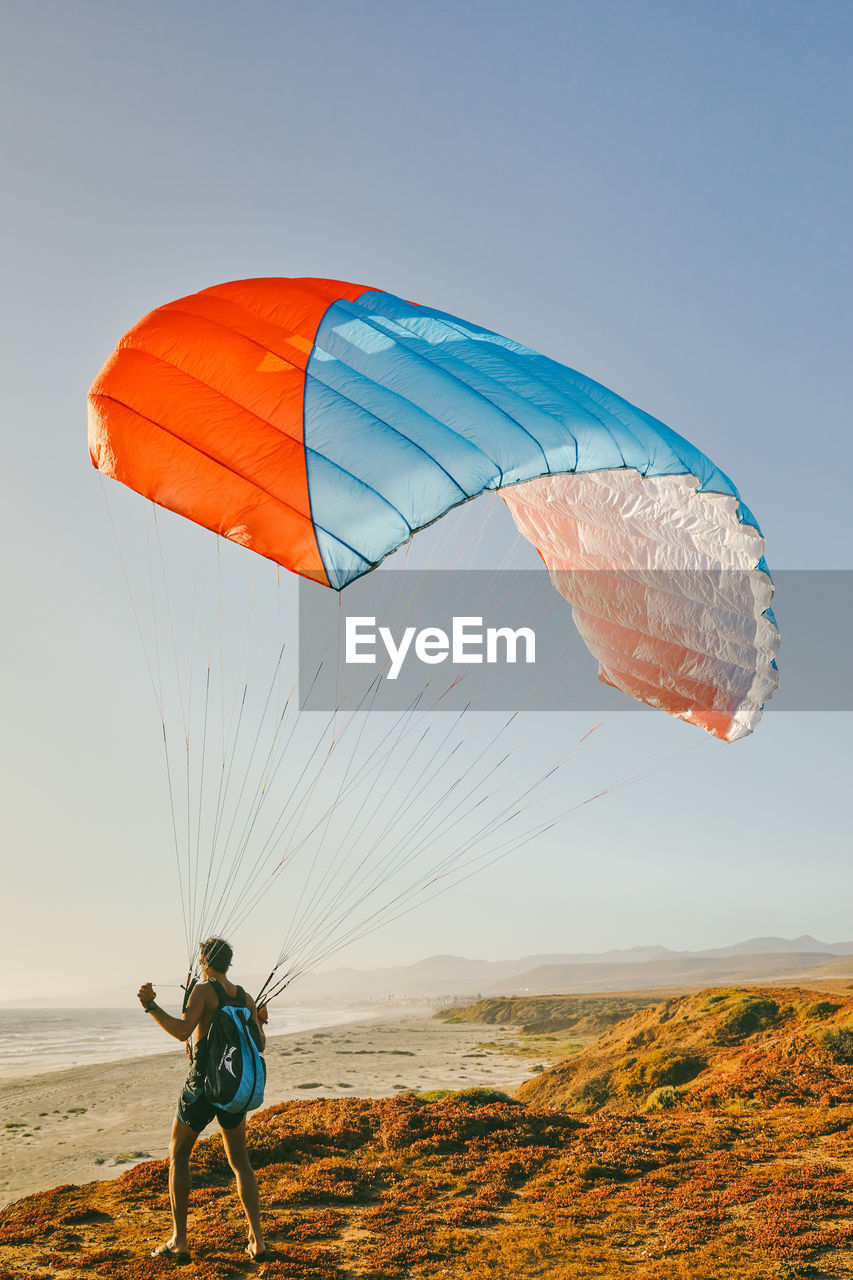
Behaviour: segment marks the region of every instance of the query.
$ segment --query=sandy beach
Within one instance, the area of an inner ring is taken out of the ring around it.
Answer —
[[[69,1069],[23,1079],[0,1081],[0,1206],[30,1193],[61,1184],[111,1178],[140,1159],[165,1157],[175,1103],[187,1069],[182,1045],[160,1055]],[[403,1090],[457,1089],[485,1085],[512,1091],[530,1075],[534,1062],[502,1054],[498,1048],[481,1048],[482,1042],[497,1042],[509,1034],[499,1028],[444,1024],[421,1010],[269,1038],[267,1049],[268,1079],[265,1106],[289,1099],[328,1096],[387,1096]]]

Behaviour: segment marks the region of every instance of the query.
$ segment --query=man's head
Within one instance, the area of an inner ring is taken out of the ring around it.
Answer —
[[[219,973],[226,973],[232,961],[233,955],[232,949],[228,942],[220,938],[214,937],[203,941],[200,945],[199,952],[201,965]]]

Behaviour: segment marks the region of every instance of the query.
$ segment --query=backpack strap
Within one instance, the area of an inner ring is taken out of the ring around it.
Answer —
[[[235,997],[229,997],[221,983],[215,979],[210,979],[210,984],[216,992],[218,999],[220,1008],[227,1003],[231,1003],[239,1007],[243,1007],[248,1008],[245,990],[241,986],[237,986]]]

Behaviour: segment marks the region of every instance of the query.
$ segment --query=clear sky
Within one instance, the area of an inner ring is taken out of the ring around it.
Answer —
[[[732,476],[764,529],[771,568],[850,568],[851,238],[853,195],[849,54],[853,15],[849,3],[530,0],[261,3],[5,0],[0,15],[2,158],[3,566],[3,874],[1,999],[75,991],[174,973],[182,958],[166,844],[164,784],[144,673],[85,436],[85,391],[119,336],[152,306],[219,281],[256,275],[316,275],[364,282],[472,319],[584,371],[681,431]],[[440,950],[494,957],[644,944],[708,947],[756,934],[810,932],[829,941],[849,937],[850,715],[770,714],[755,736],[590,807],[569,827],[344,955],[348,964],[402,963]],[[614,764],[667,741],[648,716],[625,716],[608,728]],[[243,943],[246,964],[264,965],[264,924]],[[575,732],[544,716],[542,742]]]

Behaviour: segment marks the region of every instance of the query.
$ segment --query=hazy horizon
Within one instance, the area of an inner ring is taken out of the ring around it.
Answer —
[[[659,943],[609,949],[601,952],[537,951],[509,956],[466,956],[449,953],[436,953],[397,965],[391,958],[387,964],[372,968],[333,961],[309,975],[305,1004],[317,999],[325,1003],[335,998],[334,986],[319,996],[310,978],[331,979],[337,974],[377,974],[400,971],[434,970],[436,961],[458,963],[464,966],[493,966],[514,965],[528,961],[560,963],[573,960],[580,965],[631,957],[625,962],[640,966],[658,959],[731,951],[744,958],[768,954],[779,956],[813,954],[825,955],[827,959],[853,957],[853,939],[828,943],[809,934],[801,934],[791,938],[766,937],[743,939],[714,946],[671,948]],[[127,983],[114,982],[91,988],[81,993],[73,1000],[68,998],[51,1003],[51,996],[27,996],[0,1000],[0,1009],[98,1008],[111,1009],[135,1007],[135,992],[132,979],[129,974]],[[155,981],[161,1003],[166,1007],[177,1006],[181,999],[181,977],[173,974],[169,979]],[[262,982],[265,974],[240,971],[237,977],[250,985]],[[299,984],[285,992],[284,1002],[302,1002]],[[777,943],[790,944],[776,949],[743,950],[750,943],[762,944]],[[817,948],[807,947],[794,951],[792,944],[799,941],[817,943]],[[763,981],[761,974],[750,980],[748,965],[739,981]],[[354,997],[341,989],[340,998],[348,1003]],[[440,990],[436,987],[436,995],[424,995],[424,999],[434,999]],[[365,1000],[386,998],[367,994]],[[436,984],[445,981],[445,977],[436,977]]]

